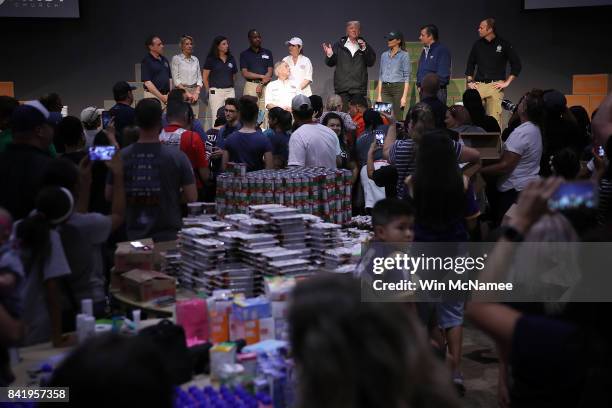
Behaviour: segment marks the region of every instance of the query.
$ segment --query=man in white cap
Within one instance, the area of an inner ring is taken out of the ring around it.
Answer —
[[[275,69],[274,69],[277,79],[268,84],[265,96],[265,106],[268,111],[276,106],[288,111],[291,111],[291,105],[293,97],[297,95],[298,91],[295,82],[290,81],[290,68],[286,61],[280,61],[275,64]]]
[[[324,167],[333,169],[337,169],[337,158],[341,153],[339,140],[335,133],[327,127],[317,122],[313,121],[313,109],[309,98],[304,95],[296,95],[292,101],[292,111],[296,124],[300,127],[293,132],[289,141],[289,149],[288,166]]]
[[[89,147],[93,145],[93,141],[95,137],[100,130],[101,120],[101,112],[95,107],[91,106],[82,110],[80,115],[80,119],[83,124],[85,131],[86,147]]]
[[[309,58],[303,55],[303,43],[300,37],[294,37],[284,43],[289,48],[289,55],[282,60],[289,65],[290,71],[289,79],[297,85],[298,93],[308,96],[312,96],[311,86],[312,82],[313,70],[312,64]]]

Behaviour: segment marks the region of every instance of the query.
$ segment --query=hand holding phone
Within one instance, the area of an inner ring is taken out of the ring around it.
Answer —
[[[385,135],[383,131],[377,130],[375,132],[376,144],[380,146],[382,146],[384,143],[384,139]]]
[[[548,202],[549,208],[552,210],[563,210],[583,208],[596,208],[598,204],[598,192],[596,184],[588,180],[586,181],[564,182],[559,187],[552,195]]]
[[[374,106],[374,110],[378,112],[389,114],[391,113],[393,107],[393,103],[381,102],[376,102]]]
[[[89,148],[89,159],[92,161],[108,161],[112,159],[115,154],[117,150],[115,146],[94,146]]]

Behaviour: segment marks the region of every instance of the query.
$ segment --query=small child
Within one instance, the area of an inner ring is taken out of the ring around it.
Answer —
[[[414,238],[414,214],[412,206],[408,201],[391,198],[378,201],[372,209],[372,224],[375,236],[364,250],[361,260],[355,271],[355,276],[367,281],[377,279],[387,282],[397,282],[411,277],[404,270],[392,268],[385,268],[384,272],[379,274],[374,271],[374,267],[380,264],[382,258],[392,258],[405,252]]]

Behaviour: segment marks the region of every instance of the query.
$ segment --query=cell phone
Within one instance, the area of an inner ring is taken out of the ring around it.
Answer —
[[[598,156],[603,157],[605,156],[605,151],[603,147],[604,146],[599,146],[598,149]]]
[[[102,128],[105,130],[112,119],[112,116],[110,112],[108,111],[102,111],[101,115],[102,121]]]
[[[384,142],[384,137],[385,135],[383,131],[377,130],[375,132],[376,144],[382,146]]]
[[[382,102],[376,102],[374,106],[374,110],[378,112],[382,112],[385,113],[390,114],[392,109],[393,105],[392,103]]]
[[[113,157],[116,152],[116,146],[94,146],[89,148],[89,159],[92,161],[110,161]]]
[[[549,208],[553,210],[562,210],[584,208],[596,208],[598,205],[598,190],[596,184],[588,180],[586,181],[566,182],[562,183],[549,200],[548,203]]]

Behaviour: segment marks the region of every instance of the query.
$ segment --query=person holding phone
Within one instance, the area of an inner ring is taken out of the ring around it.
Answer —
[[[290,71],[290,75],[289,80],[295,83],[298,89],[298,93],[302,94],[309,97],[312,95],[311,85],[313,81],[313,69],[312,64],[309,58],[303,55],[303,43],[300,37],[294,37],[284,43],[289,48],[289,55],[282,60],[289,65]]]
[[[325,54],[325,64],[330,67],[335,67],[334,78],[334,85],[335,93],[341,96],[343,101],[343,111],[347,111],[349,102],[353,96],[358,95],[367,96],[368,72],[368,67],[372,67],[376,61],[376,53],[366,42],[364,38],[360,36],[360,30],[361,26],[359,21],[350,21],[346,23],[346,36],[342,37],[333,46],[329,43],[323,43],[322,47]]]
[[[236,75],[238,68],[235,60],[230,50],[229,41],[226,36],[216,36],[212,43],[203,68],[203,83],[209,97],[208,101],[212,115],[216,115],[219,109],[223,107],[226,99],[231,98],[235,98],[235,91],[234,87]]]
[[[543,149],[541,129],[540,127],[544,116],[544,107],[543,92],[539,90],[533,90],[526,93],[520,102],[517,110],[521,123],[510,135],[504,144],[502,156],[499,162],[494,164],[483,167],[479,172],[483,175],[501,175],[497,183],[497,195],[494,190],[490,192],[489,197],[494,213],[494,220],[497,226],[501,222],[505,213],[516,200],[520,193],[529,183],[539,178],[540,164]]]
[[[402,33],[398,31],[391,31],[385,37],[389,49],[381,55],[379,78],[377,90],[377,102],[384,102],[391,103],[395,114],[396,120],[402,121],[405,113],[403,109],[407,106],[411,69],[409,54],[405,51],[405,46]]]
[[[180,41],[181,54],[173,56],[171,66],[172,78],[175,88],[185,89],[188,101],[191,105],[195,118],[199,117],[199,98],[201,89],[203,84],[202,75],[198,58],[193,55],[193,37],[183,34]]]

